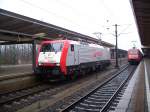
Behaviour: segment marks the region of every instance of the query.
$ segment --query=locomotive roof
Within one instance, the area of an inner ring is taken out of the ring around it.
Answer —
[[[141,51],[137,48],[131,48],[133,49],[129,49],[128,52],[133,51],[139,51],[139,52]]]
[[[63,42],[67,41],[71,44],[82,45],[88,45],[92,47],[97,47],[102,48],[104,47],[97,44],[89,43],[88,43],[80,41],[68,40],[51,40],[49,41],[43,41],[42,44],[55,43],[59,42]]]

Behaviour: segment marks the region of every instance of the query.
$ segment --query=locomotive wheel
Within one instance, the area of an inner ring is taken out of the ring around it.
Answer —
[[[69,75],[69,79],[72,80],[76,80],[78,77],[78,72],[77,71]]]

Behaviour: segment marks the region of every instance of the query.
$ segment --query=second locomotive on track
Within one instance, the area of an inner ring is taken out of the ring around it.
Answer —
[[[42,77],[50,78],[55,77],[71,78],[75,76],[75,75],[79,75],[81,73],[88,72],[88,71],[100,69],[109,65],[110,63],[110,53],[109,48],[106,48],[102,46],[95,44],[91,44],[83,42],[68,40],[56,40],[52,41],[44,41],[41,43],[41,47],[39,48],[38,55],[36,61],[36,67],[35,72],[36,74],[41,76]]]
[[[134,47],[133,48],[128,50],[128,62],[131,64],[137,64],[141,62],[139,61],[141,61],[143,56],[139,49],[138,49]]]

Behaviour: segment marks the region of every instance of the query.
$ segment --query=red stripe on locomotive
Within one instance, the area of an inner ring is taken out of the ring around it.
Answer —
[[[62,72],[66,75],[67,73],[67,69],[66,64],[67,56],[69,45],[69,41],[65,41],[64,43],[64,47],[63,47],[61,56],[60,61],[60,67]]]

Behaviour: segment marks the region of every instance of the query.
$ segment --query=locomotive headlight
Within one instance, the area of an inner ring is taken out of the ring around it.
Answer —
[[[60,63],[56,63],[56,66],[60,66]]]
[[[39,60],[38,65],[42,65],[42,62],[40,61]]]

